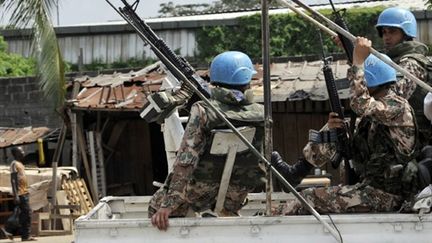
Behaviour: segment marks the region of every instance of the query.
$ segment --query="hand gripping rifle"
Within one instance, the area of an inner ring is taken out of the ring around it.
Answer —
[[[339,32],[338,31],[338,36],[341,42],[347,58],[350,65],[352,64],[353,58],[353,54],[354,46],[352,41]],[[348,153],[345,159],[347,163],[345,163],[345,172],[346,184],[352,184],[356,183],[357,179],[358,179],[353,168],[352,169],[349,160],[351,159],[351,155],[352,154]],[[336,10],[332,0],[329,0],[333,11],[333,15],[335,20],[335,24],[336,24],[346,31],[349,32],[347,25],[343,18],[343,16],[339,13],[342,12],[345,14],[345,9],[340,10]],[[353,112],[351,112],[350,120],[350,124],[351,130],[346,129],[346,132],[350,132],[350,134],[354,134],[355,122],[358,116]],[[343,141],[344,145],[345,143],[350,141]],[[327,87],[329,90],[329,86],[327,83]],[[333,167],[336,166],[332,162]],[[348,147],[347,144],[343,146]],[[338,134],[339,139],[339,131]],[[330,95],[330,90],[329,93]]]
[[[140,0],[136,0],[131,6],[126,0],[121,0],[124,6],[117,9],[109,0],[105,0],[119,13],[119,15],[124,19],[133,27],[141,39],[147,44],[149,44],[151,49],[175,78],[180,81],[182,80],[182,74],[203,94],[208,98],[210,97],[206,81],[201,78],[195,71],[191,65],[184,58],[177,55],[173,52],[161,38],[159,38],[146,22],[141,19],[135,12]],[[160,121],[169,116],[177,107],[185,104],[189,101],[195,101],[199,98],[191,96],[195,96],[194,92],[189,83],[183,82],[181,84],[181,88],[173,92],[169,91],[158,92],[147,96],[148,101],[145,105],[141,113],[141,117],[145,119],[147,122]]]
[[[336,136],[329,136],[331,137],[335,137],[336,146],[336,150],[335,154],[331,157],[331,163],[333,168],[338,168],[342,160],[345,160],[345,172],[346,184],[352,184],[354,178],[351,176],[353,172],[349,161],[352,156],[351,151],[351,147],[348,125],[344,123],[345,124],[344,128],[339,128],[335,129]],[[324,76],[325,80],[331,108],[332,112],[338,113],[338,118],[345,120],[344,110],[341,104],[338,93],[332,69],[329,64],[331,57],[326,57],[324,49],[324,44],[322,38],[320,30],[319,32],[319,36],[322,48],[322,55],[324,64],[322,69]]]

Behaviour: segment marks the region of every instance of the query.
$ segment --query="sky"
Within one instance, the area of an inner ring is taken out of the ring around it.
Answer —
[[[60,26],[71,25],[95,23],[101,23],[110,21],[123,20],[113,8],[104,0],[58,0],[59,4],[58,3],[59,14],[57,19],[57,12],[52,13],[54,15],[52,19],[55,26],[57,25],[57,20],[59,20]],[[211,3],[215,0],[140,0],[137,11],[141,18],[149,18],[159,16],[158,12],[161,3],[167,3],[170,1],[175,4],[206,3]],[[114,5],[120,7],[124,6],[120,0],[109,0]],[[5,25],[10,15],[6,14],[7,15],[0,19],[0,25]],[[129,4],[136,0],[128,0]]]
[[[123,20],[105,0],[58,0],[59,4],[59,14],[57,19],[57,13],[53,13],[53,23],[56,27],[59,20],[60,26],[95,23],[104,23],[110,21]],[[175,4],[186,4],[195,3],[193,4],[206,3],[210,4],[216,0],[141,0],[137,11],[141,18],[149,18],[159,16],[158,12],[161,3],[167,3],[171,1]],[[305,3],[317,3],[328,2],[328,0],[306,0]],[[109,0],[116,6],[122,7],[123,5],[120,0]],[[5,24],[8,17],[6,14],[6,18],[0,19],[0,26]],[[335,2],[344,2],[344,0],[332,0]],[[128,0],[129,4],[136,0]]]
[[[68,25],[105,22],[116,20],[123,20],[109,5],[105,0],[59,0],[59,15],[60,25]],[[168,3],[169,0],[141,0],[138,6],[138,14],[143,18],[155,17],[158,16],[158,12],[161,3]],[[171,0],[175,4],[198,3],[212,3],[214,0]],[[120,0],[109,0],[116,6],[123,6]],[[57,16],[54,16],[53,20],[54,24],[57,24]],[[129,0],[129,4],[134,2]]]

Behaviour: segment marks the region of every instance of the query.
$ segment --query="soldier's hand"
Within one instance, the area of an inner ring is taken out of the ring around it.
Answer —
[[[339,118],[339,116],[338,114],[334,112],[330,112],[329,115],[328,124],[328,128],[331,129],[340,128],[344,128],[344,120]]]
[[[171,214],[172,210],[169,208],[161,208],[152,216],[151,220],[152,224],[160,230],[162,230],[166,231],[169,225],[169,215]]]
[[[370,49],[372,45],[372,42],[368,39],[364,37],[357,37],[355,43],[354,51],[353,56],[353,65],[363,65],[364,62],[367,57],[368,57],[370,53]]]

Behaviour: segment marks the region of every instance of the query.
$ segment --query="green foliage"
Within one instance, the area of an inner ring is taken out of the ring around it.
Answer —
[[[209,61],[216,55],[221,52],[229,50],[236,50],[245,52],[253,58],[261,58],[261,25],[260,14],[238,18],[238,25],[229,27],[225,26],[221,26],[203,27],[197,34],[198,51],[200,60]],[[273,57],[316,54],[321,54],[321,49],[318,34],[318,28],[301,17],[293,13],[285,14],[270,15],[270,55]],[[381,48],[381,41],[376,33],[374,26],[379,14],[384,8],[379,7],[375,8],[357,8],[349,9],[344,17],[346,21],[351,33],[358,36],[365,36],[372,40],[375,47]],[[325,45],[328,52],[341,52],[342,50],[337,47],[330,38],[324,38]],[[320,12],[329,18],[332,15],[330,10],[324,10]]]
[[[5,42],[3,37],[1,35],[0,37],[0,52],[6,52],[8,47],[6,42]]]
[[[218,1],[213,1],[212,4],[179,4],[175,5],[172,1],[165,3],[160,4],[159,12],[161,17],[174,16],[193,15],[200,14],[204,12],[213,12],[230,11],[234,11],[242,9],[259,9],[261,4],[261,0],[220,0]],[[277,3],[274,1],[270,3],[271,8],[277,6]]]
[[[214,2],[213,7],[214,10],[229,10],[242,9],[253,8],[257,8],[260,6],[261,2],[261,0],[222,0]]]
[[[32,28],[32,56],[35,58],[37,66],[36,70],[39,81],[39,85],[49,103],[56,108],[60,107],[64,104],[65,86],[64,63],[61,54],[54,29],[49,16],[52,16],[52,11],[56,6],[56,0],[4,0],[0,3],[1,17],[5,17],[8,12],[10,14],[9,25],[19,28]]]
[[[27,76],[34,75],[35,71],[35,60],[25,58],[16,54],[11,54],[7,52],[7,44],[0,35],[0,77],[6,77]]]
[[[157,13],[160,13],[160,17],[177,16],[190,15],[199,13],[208,10],[210,6],[209,4],[192,4],[174,5],[174,3],[170,1],[171,2],[160,4],[160,8]]]
[[[197,33],[197,40],[198,58],[203,60],[207,62],[211,61],[212,57],[219,53],[231,49],[227,47],[234,45],[230,42],[234,40],[231,36],[230,30],[233,28],[222,26],[215,26],[213,27],[204,27],[199,31]]]

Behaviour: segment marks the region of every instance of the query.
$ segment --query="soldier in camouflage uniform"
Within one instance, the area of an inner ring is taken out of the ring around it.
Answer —
[[[357,126],[352,145],[353,153],[353,166],[361,181],[354,185],[337,186],[325,188],[310,188],[300,192],[319,213],[375,212],[385,212],[394,211],[400,208],[405,200],[411,200],[417,191],[417,162],[413,159],[416,149],[416,126],[412,108],[406,99],[396,94],[390,87],[396,79],[395,70],[374,56],[369,54],[370,41],[359,36],[356,41],[356,46],[354,50],[353,66],[349,70],[348,77],[351,81],[351,107],[361,119]],[[305,158],[310,162],[317,165],[326,163],[335,152],[335,144],[315,144],[309,143],[304,150]],[[283,214],[287,215],[308,213],[299,200],[295,200],[282,205],[275,210],[275,214]],[[329,120],[329,128],[341,128],[344,122],[332,113]]]
[[[431,66],[431,64],[426,56],[428,52],[428,47],[424,44],[414,40],[417,36],[417,27],[416,20],[413,14],[408,10],[396,7],[391,7],[383,11],[379,16],[376,27],[379,35],[383,40],[386,53],[393,61],[418,78],[430,85],[432,80],[429,76],[428,71],[426,67]],[[417,87],[416,83],[408,78],[398,74],[398,80],[393,87],[394,91],[401,96],[407,99],[414,110],[419,130],[419,140],[421,147],[429,144],[431,136],[431,128],[430,123],[424,115],[423,110],[423,101],[427,93],[427,91],[421,87]]]
[[[169,217],[185,217],[190,211],[201,212],[214,207],[224,166],[225,157],[212,155],[209,153],[212,140],[211,129],[227,128],[224,123],[206,103],[199,101],[192,106],[189,119],[182,142],[177,155],[172,172],[168,176],[164,185],[153,195],[149,207],[149,215],[153,224],[161,230],[167,230]],[[217,108],[236,126],[252,126],[257,129],[252,143],[257,149],[262,149],[263,144],[263,133],[264,111],[263,106],[252,102],[252,93],[249,89],[249,84],[252,77],[256,72],[249,57],[242,52],[226,52],[215,57],[210,68],[211,83],[216,86],[212,91],[211,103]],[[259,166],[258,159],[249,151],[237,155],[223,209],[223,214],[232,216],[237,215],[248,193],[253,191],[255,187],[262,182],[265,173]]]

